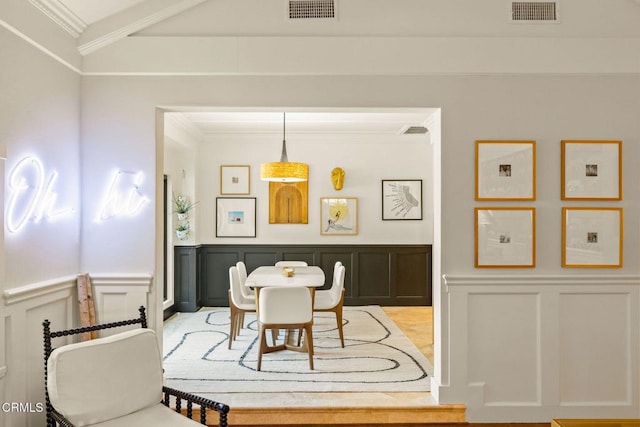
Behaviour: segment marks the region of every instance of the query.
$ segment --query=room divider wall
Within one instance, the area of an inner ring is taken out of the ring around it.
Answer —
[[[340,261],[346,266],[345,289],[345,305],[365,305],[374,304],[390,306],[408,306],[431,305],[432,285],[432,245],[201,245],[197,246],[176,246],[174,250],[175,311],[195,311],[202,306],[228,306],[228,268],[238,261],[244,261],[249,272],[261,265],[271,265],[280,260],[302,260],[322,268],[326,277],[325,289],[330,287],[334,262]]]

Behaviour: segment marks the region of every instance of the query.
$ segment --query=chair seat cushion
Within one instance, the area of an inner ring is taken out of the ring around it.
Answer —
[[[160,403],[154,405],[128,415],[93,425],[93,427],[139,427],[143,426],[164,427],[193,427],[201,424],[180,414]]]
[[[243,303],[237,304],[237,306],[240,310],[247,311],[254,311],[256,310],[255,299],[253,299],[254,303],[253,304],[249,303]]]
[[[328,290],[321,291],[316,291],[314,299],[314,309],[319,310],[324,310],[333,308],[337,303],[337,301],[332,300],[332,296]]]
[[[63,346],[54,350],[48,360],[47,366],[48,372],[47,387],[51,403],[55,409],[78,427],[94,424],[123,416],[147,407],[154,406],[162,399],[163,374],[161,357],[156,336],[153,330],[145,329],[133,330],[94,340]]]

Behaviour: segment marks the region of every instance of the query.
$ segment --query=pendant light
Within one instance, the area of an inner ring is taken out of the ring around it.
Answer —
[[[299,182],[308,180],[308,165],[304,163],[290,162],[288,160],[286,149],[286,113],[283,113],[283,136],[281,157],[279,162],[262,163],[260,169],[260,177],[263,181],[286,182]]]

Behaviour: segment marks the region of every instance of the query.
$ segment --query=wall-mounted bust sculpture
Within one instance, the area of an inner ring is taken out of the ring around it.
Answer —
[[[345,172],[342,168],[338,167],[336,167],[332,170],[331,175],[331,181],[333,185],[335,190],[341,190],[343,187],[344,182]]]

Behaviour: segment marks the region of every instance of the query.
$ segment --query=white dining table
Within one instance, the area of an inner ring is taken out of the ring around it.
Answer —
[[[315,288],[323,286],[325,282],[325,275],[321,268],[316,266],[294,267],[294,273],[290,278],[283,273],[283,267],[269,266],[260,266],[251,272],[247,277],[246,282],[247,286],[257,289],[264,287],[275,286],[285,287],[290,286],[303,286],[311,288]]]

